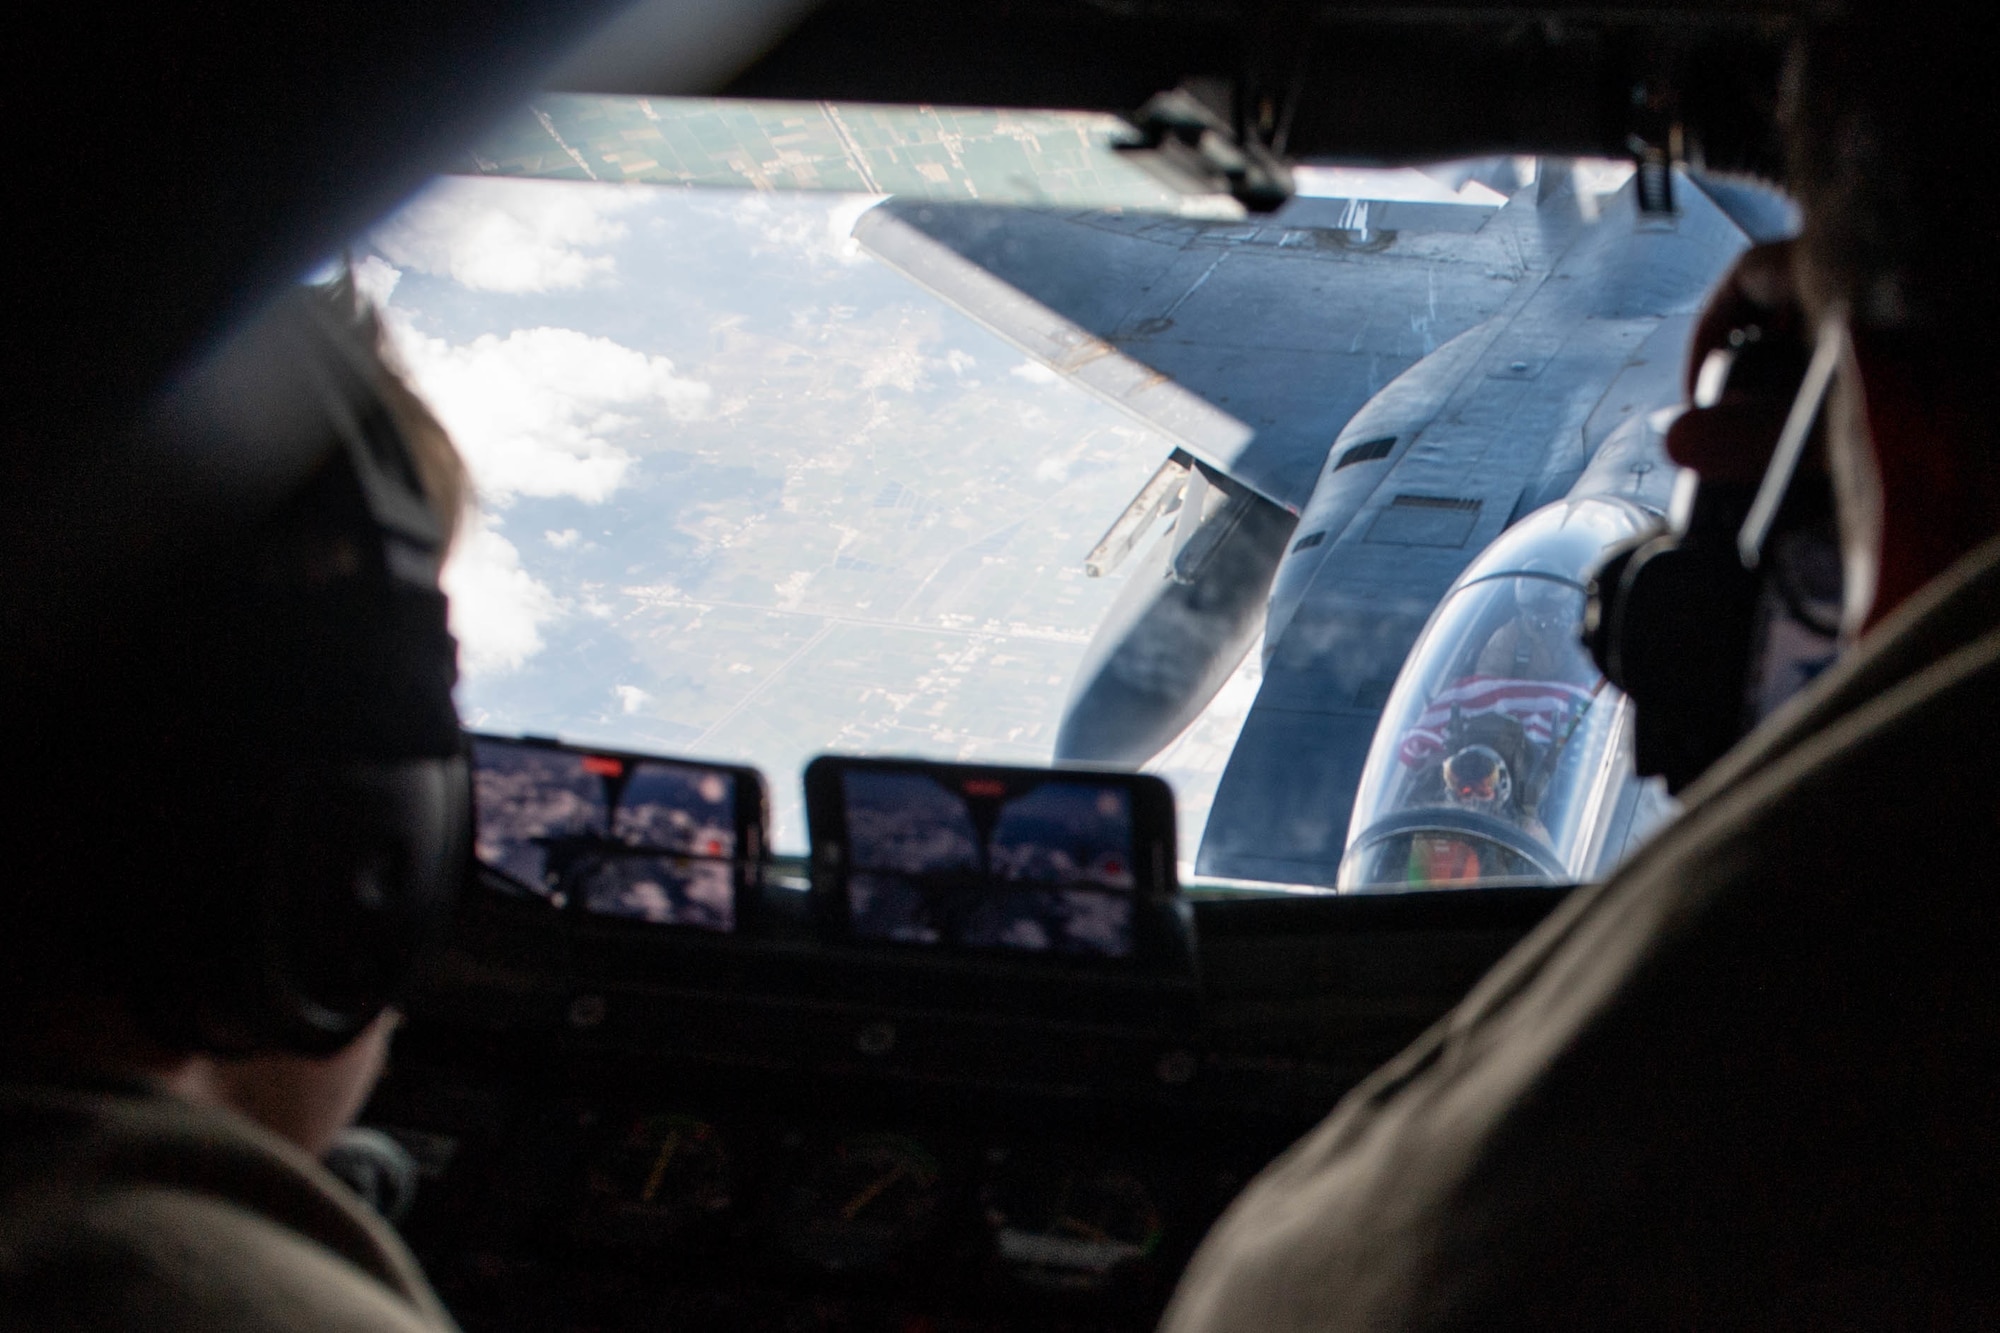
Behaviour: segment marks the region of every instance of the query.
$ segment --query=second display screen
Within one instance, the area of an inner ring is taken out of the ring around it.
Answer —
[[[1132,954],[1134,909],[1134,828],[1131,793],[1117,783],[1052,777],[1023,788],[996,779],[877,768],[848,768],[840,775],[846,825],[848,928],[858,938],[1118,958]]]

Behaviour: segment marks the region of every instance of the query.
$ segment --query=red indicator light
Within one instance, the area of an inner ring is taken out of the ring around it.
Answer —
[[[705,852],[709,855],[720,855],[722,851],[722,846],[718,839],[710,839],[705,845]]]
[[[619,760],[600,756],[588,755],[581,758],[584,771],[602,777],[616,778],[623,773],[623,764]]]
[[[1006,787],[1003,781],[987,779],[971,779],[962,784],[964,792],[971,797],[994,798],[1003,797],[1006,793]]]

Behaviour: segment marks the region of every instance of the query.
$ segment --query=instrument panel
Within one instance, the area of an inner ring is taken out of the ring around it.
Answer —
[[[1028,1327],[1059,1313],[1079,1327],[1134,1328],[1151,1324],[1193,1245],[1255,1164],[1221,1172],[1202,1154],[1164,1154],[1149,1143],[1040,1138],[1017,1125],[950,1126],[931,1119],[808,1121],[755,1113],[578,1105],[532,1111],[486,1144],[414,1129],[385,1105],[376,1123],[405,1142],[435,1147],[444,1136],[457,1162],[427,1181],[405,1232],[467,1329],[673,1327],[788,1328]]]
[[[463,1327],[481,1330],[746,1329],[1136,1329],[1152,1327],[1199,1238],[1249,1177],[1322,1116],[1342,1092],[1434,1018],[1560,894],[1411,894],[1408,900],[1195,902],[1187,922],[1200,966],[1171,978],[887,948],[829,948],[803,919],[787,940],[782,901],[762,909],[781,926],[756,941],[665,930],[653,941],[498,899],[477,905],[447,963],[413,1002],[391,1073],[364,1118],[404,1142],[424,1172],[405,1234]]]

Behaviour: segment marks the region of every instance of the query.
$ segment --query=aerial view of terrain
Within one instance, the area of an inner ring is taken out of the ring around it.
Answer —
[[[1120,580],[1086,578],[1082,558],[1173,447],[1173,441],[1058,377],[859,250],[848,233],[876,196],[447,177],[380,226],[354,254],[358,280],[382,307],[402,360],[465,452],[480,496],[448,572],[463,673],[458,699],[468,726],[758,765],[770,778],[776,847],[804,848],[798,773],[821,750],[1045,763],[1073,670]],[[1218,771],[1234,731],[1189,739],[1193,768]],[[1246,705],[1255,682],[1224,695]]]

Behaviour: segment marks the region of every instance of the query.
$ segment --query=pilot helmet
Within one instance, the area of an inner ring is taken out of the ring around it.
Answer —
[[[1497,815],[1506,807],[1512,796],[1512,779],[1507,765],[1497,751],[1483,744],[1472,744],[1459,750],[1446,759],[1442,772],[1447,802],[1455,807]]]
[[[1514,580],[1514,597],[1522,619],[1536,634],[1547,635],[1573,629],[1581,625],[1582,593],[1567,580],[1548,572],[1538,571],[1531,562],[1522,576]]]

